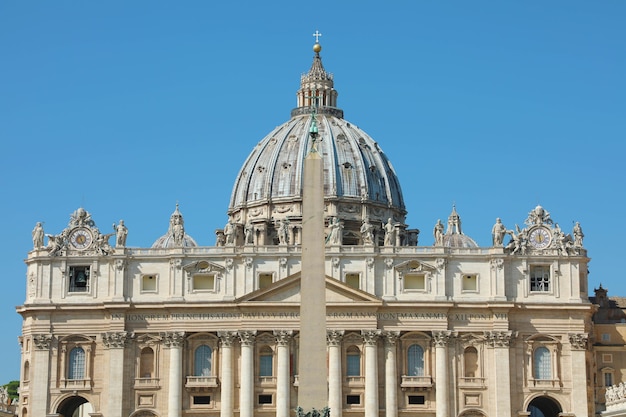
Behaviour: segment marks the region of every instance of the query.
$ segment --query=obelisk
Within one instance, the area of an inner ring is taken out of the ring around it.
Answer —
[[[310,150],[304,161],[302,222],[302,254],[299,354],[298,373],[299,377],[298,398],[298,406],[302,408],[305,414],[314,409],[321,410],[328,405],[327,369],[326,358],[326,323],[325,268],[324,217],[323,163],[317,148],[319,137],[317,125],[317,102],[312,108],[309,131],[310,139]],[[319,53],[321,46],[317,42],[314,47],[314,52]]]

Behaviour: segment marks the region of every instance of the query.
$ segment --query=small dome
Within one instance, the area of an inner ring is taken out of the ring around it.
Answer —
[[[151,247],[154,248],[190,247],[197,247],[197,244],[193,238],[185,233],[184,226],[184,220],[182,214],[179,210],[179,205],[176,203],[176,208],[170,217],[170,224],[167,233],[156,240]]]
[[[448,227],[443,239],[443,247],[460,248],[477,248],[478,246],[474,240],[468,236],[463,234],[461,228],[461,219],[454,205],[452,211],[448,219]]]

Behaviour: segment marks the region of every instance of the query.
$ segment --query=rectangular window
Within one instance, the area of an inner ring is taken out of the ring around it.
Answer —
[[[346,367],[347,365],[346,373],[347,371],[347,376],[360,376],[360,355],[356,354],[348,354],[346,358],[347,358]]]
[[[360,274],[356,273],[346,273],[345,276],[346,285],[356,289],[360,289]]]
[[[211,397],[209,396],[194,396],[193,399],[193,404],[196,405],[209,405],[211,402]]]
[[[602,362],[605,363],[612,363],[613,361],[613,355],[611,354],[602,354]]]
[[[259,376],[264,377],[273,376],[272,355],[262,355],[260,356],[259,367]]]
[[[272,395],[270,394],[262,394],[258,396],[258,401],[259,405],[270,404],[272,404]]]
[[[478,289],[477,280],[478,278],[476,274],[463,274],[462,277],[462,291],[472,292],[476,292]]]
[[[347,395],[346,398],[346,404],[351,405],[358,405],[361,403],[360,399],[360,395]]]
[[[531,266],[530,271],[530,292],[551,292],[550,267],[546,265],[542,265],[538,266]]]
[[[273,274],[271,273],[260,273],[259,276],[259,289],[261,289],[269,287],[273,282]]]
[[[215,276],[212,274],[197,274],[193,276],[193,283],[192,283],[194,291],[211,291],[215,289]]]
[[[421,395],[409,395],[408,398],[408,404],[411,405],[424,405],[425,403],[425,396]]]
[[[404,291],[424,291],[426,288],[425,282],[426,284],[425,275],[423,274],[406,274],[404,278]]]
[[[90,266],[71,266],[69,269],[69,292],[90,292]]]
[[[603,343],[604,342],[609,342],[611,341],[611,337],[609,333],[603,333],[601,337]]]
[[[157,276],[153,274],[148,274],[150,275],[143,275],[141,279],[141,291],[144,292],[156,292],[157,290]]]
[[[605,372],[604,375],[604,386],[607,387],[612,386],[613,384],[613,373],[611,372]]]

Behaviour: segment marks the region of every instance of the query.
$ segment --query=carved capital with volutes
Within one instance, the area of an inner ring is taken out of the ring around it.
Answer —
[[[102,341],[106,348],[124,348],[129,340],[134,336],[132,333],[127,332],[112,332],[102,333]]]
[[[436,347],[446,347],[448,343],[453,336],[452,332],[448,330],[443,330],[445,331],[434,331],[432,332],[433,338],[433,345]]]
[[[382,336],[387,346],[395,346],[398,339],[400,335],[400,331],[383,331]]]
[[[515,336],[515,334],[511,331],[485,331],[484,334],[486,342],[489,346],[494,347],[509,347],[511,343]]]
[[[378,338],[380,338],[382,331],[378,329],[373,329],[375,330],[362,330],[361,332],[365,345],[375,346],[377,343]]]
[[[256,330],[252,331],[239,331],[238,334],[240,341],[242,346],[254,346],[254,344],[256,336]]]
[[[178,348],[184,346],[185,336],[185,332],[164,332],[160,334],[162,341],[166,347],[171,348]]]
[[[340,346],[345,332],[344,330],[327,330],[327,345],[330,346]]]
[[[288,346],[293,336],[293,331],[291,330],[274,330],[273,333],[276,338],[276,342],[278,346]]]
[[[237,332],[231,331],[219,331],[218,330],[217,335],[219,337],[220,343],[222,347],[232,347],[234,342],[235,342],[237,336]]]
[[[577,350],[584,350],[587,348],[588,340],[588,334],[584,333],[571,333],[567,336],[569,336],[569,341],[572,349]]]
[[[52,340],[52,336],[48,334],[35,334],[37,335],[33,335],[33,343],[35,347],[35,349],[40,350],[49,350],[51,346]]]

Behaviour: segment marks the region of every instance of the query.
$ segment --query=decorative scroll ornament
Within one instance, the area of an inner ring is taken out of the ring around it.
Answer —
[[[338,346],[340,345],[342,340],[345,333],[345,331],[343,330],[327,330],[327,342],[328,346]]]
[[[239,331],[238,333],[241,343],[242,346],[253,346],[256,336],[256,330],[252,331]]]
[[[276,338],[276,342],[278,346],[287,346],[291,340],[293,335],[293,331],[291,330],[274,330],[273,333]]]
[[[585,350],[587,347],[588,338],[588,334],[584,333],[571,333],[567,336],[569,336],[569,341],[571,345],[572,349],[579,350]]]
[[[217,334],[220,340],[221,346],[224,347],[231,347],[236,339],[237,335],[237,332],[229,331],[218,331]]]
[[[102,340],[105,347],[110,348],[124,348],[127,342],[134,337],[134,334],[127,332],[108,332],[102,334]]]
[[[382,336],[384,338],[385,342],[388,346],[395,346],[396,343],[400,335],[400,331],[383,331]]]
[[[378,338],[382,335],[382,331],[378,329],[374,329],[376,330],[363,330],[362,329],[361,334],[366,345],[376,345]]]
[[[171,348],[182,347],[184,343],[185,339],[184,340],[185,332],[165,332],[160,334],[162,340],[166,347]]]
[[[504,260],[501,258],[497,258],[499,259],[492,259],[490,262],[491,269],[503,270]]]
[[[446,347],[449,341],[453,336],[453,334],[450,330],[446,330],[444,331],[433,331],[433,343],[435,347]]]
[[[517,335],[511,331],[485,331],[484,334],[486,341],[489,346],[496,347],[506,347],[510,346],[511,340]]]
[[[33,336],[33,342],[36,349],[41,350],[47,350],[50,348],[52,341],[52,337],[53,336],[49,335],[38,334]]]

